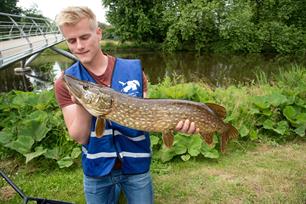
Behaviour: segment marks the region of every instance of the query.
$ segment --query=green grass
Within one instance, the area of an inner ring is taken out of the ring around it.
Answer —
[[[155,203],[234,203],[298,203],[302,204],[306,202],[306,156],[305,152],[306,146],[306,142],[298,142],[279,145],[269,142],[255,145],[250,143],[232,143],[226,154],[216,161],[199,158],[184,162],[177,160],[164,164],[156,160],[153,160],[151,169],[153,177]],[[12,159],[0,162],[1,168],[7,172],[12,180],[28,195],[39,197],[84,203],[82,183],[82,171],[80,165],[75,165],[73,168],[67,169],[48,168],[49,164],[44,163],[40,165],[39,161],[32,162],[26,166],[21,164],[18,160]],[[0,182],[0,203],[21,203],[20,199],[8,185],[2,179]]]

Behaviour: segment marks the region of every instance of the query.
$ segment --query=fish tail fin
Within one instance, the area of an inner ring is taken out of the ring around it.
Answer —
[[[229,140],[229,139],[233,139],[238,137],[239,133],[235,127],[230,124],[226,124],[227,126],[227,131],[223,132],[221,135],[221,146],[220,144],[221,152],[224,153],[225,151],[225,147],[227,144]]]

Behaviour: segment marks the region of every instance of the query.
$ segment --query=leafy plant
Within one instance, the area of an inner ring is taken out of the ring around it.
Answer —
[[[35,158],[42,157],[57,160],[60,167],[67,167],[72,165],[74,159],[76,159],[80,154],[80,148],[73,142],[69,138],[66,131],[62,115],[55,101],[54,95],[53,91],[31,92],[12,91],[8,93],[1,93],[0,98],[1,103],[0,108],[0,121],[0,144],[7,148],[19,153],[25,157],[27,163]],[[66,163],[68,159],[70,163]]]
[[[149,86],[149,98],[174,98],[196,101],[204,103],[211,102],[224,106],[227,111],[225,121],[234,125],[240,133],[238,140],[247,140],[252,141],[261,139],[265,137],[271,138],[276,142],[282,142],[294,139],[305,139],[306,121],[306,70],[294,68],[292,70],[275,76],[271,84],[263,74],[259,85],[219,87],[213,90],[204,84],[200,83],[184,83],[178,79],[171,80],[167,76],[162,83]],[[23,155],[25,162],[29,162],[36,158],[55,160],[60,168],[71,166],[81,153],[80,147],[68,137],[61,111],[56,103],[53,90],[38,92],[26,92],[14,91],[0,94],[0,151],[7,151],[3,155]],[[180,133],[175,134],[173,147],[169,149],[162,145],[161,133],[151,133],[151,142],[155,157],[165,162],[178,158],[184,161],[202,157],[216,159],[220,158],[219,147],[220,136],[215,133],[212,147],[208,145],[197,135],[187,136]]]

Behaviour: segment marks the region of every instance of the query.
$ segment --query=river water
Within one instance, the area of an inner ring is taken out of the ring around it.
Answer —
[[[144,70],[151,84],[159,83],[167,76],[172,78],[181,79],[187,82],[191,82],[204,81],[210,85],[218,87],[223,86],[227,86],[240,83],[254,83],[256,79],[256,75],[261,71],[269,78],[274,74],[291,69],[292,66],[306,67],[306,58],[303,56],[279,56],[255,54],[239,55],[198,54],[190,52],[169,54],[158,52],[119,52],[110,54],[118,57],[129,58],[137,58],[141,59]],[[49,51],[43,53],[29,65],[33,69],[25,74],[18,74],[14,72],[14,68],[19,67],[19,63],[12,64],[4,69],[0,70],[0,92],[6,92],[12,90],[17,90],[30,91],[34,89],[52,89],[54,78],[56,78],[61,71],[70,66],[73,62],[65,57]]]

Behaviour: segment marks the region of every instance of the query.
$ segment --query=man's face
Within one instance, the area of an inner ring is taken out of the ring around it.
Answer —
[[[82,64],[88,64],[92,63],[92,62],[100,51],[100,47],[99,43],[101,39],[101,30],[98,28],[92,28],[88,19],[82,19],[81,21],[74,25],[65,25],[61,27],[61,30],[67,42],[69,48],[72,53],[78,57]]]

